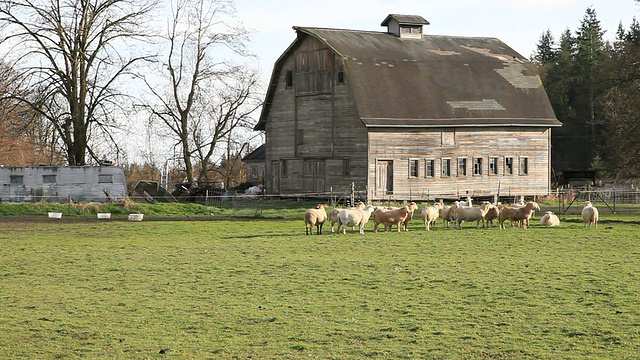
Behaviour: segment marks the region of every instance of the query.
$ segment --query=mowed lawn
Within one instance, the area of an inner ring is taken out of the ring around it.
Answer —
[[[633,215],[618,219],[613,214],[601,214],[606,219],[597,230],[584,228],[575,215],[561,217],[561,228],[480,229],[467,225],[461,230],[439,228],[427,233],[417,219],[411,223],[410,232],[372,232],[373,223],[367,224],[365,236],[349,230],[345,234],[331,234],[327,225],[322,236],[305,236],[302,215],[299,220],[207,221],[145,221],[137,223],[116,220],[56,221],[0,221],[0,358],[68,359],[77,358],[136,359],[514,359],[638,359],[640,352],[640,229]]]

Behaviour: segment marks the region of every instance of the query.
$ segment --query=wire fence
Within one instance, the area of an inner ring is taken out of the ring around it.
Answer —
[[[315,193],[303,193],[284,196],[274,195],[250,195],[242,193],[206,194],[200,197],[193,197],[188,201],[203,204],[208,212],[234,216],[261,216],[264,210],[296,209],[312,207],[319,203],[327,204],[332,207],[339,206],[352,206],[361,201],[368,204],[367,191],[352,185],[338,191]],[[640,190],[629,188],[622,188],[611,187],[607,188],[555,189],[547,196],[529,198],[525,199],[557,204],[557,211],[561,213],[580,212],[585,202],[590,201],[597,206],[612,212],[627,211],[640,211]],[[1,203],[34,203],[38,202],[57,203],[70,203],[69,197],[42,196],[33,196],[27,201],[23,198],[2,198]],[[383,199],[376,199],[375,205],[387,205],[412,202],[424,203],[441,200],[435,195],[424,198],[399,200],[395,198]],[[484,200],[498,201],[504,204],[514,202],[523,197],[514,195],[507,197],[473,197],[475,203]],[[129,196],[130,200],[141,202],[150,201],[146,196]],[[454,200],[446,198],[445,202]],[[465,199],[466,195],[459,198]]]

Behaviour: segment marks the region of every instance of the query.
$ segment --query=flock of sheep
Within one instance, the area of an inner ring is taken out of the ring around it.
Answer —
[[[432,205],[424,207],[420,212],[420,216],[424,223],[425,230],[429,231],[435,227],[438,219],[442,219],[443,227],[449,227],[450,223],[454,224],[456,228],[461,229],[464,222],[470,223],[475,222],[477,227],[483,226],[492,227],[494,219],[498,222],[500,229],[505,229],[505,223],[508,219],[512,227],[517,226],[526,229],[532,216],[535,211],[540,211],[538,204],[532,201],[516,203],[506,206],[499,206],[486,201],[477,206],[473,206],[471,197],[464,201],[455,201],[451,206],[446,206],[441,202],[437,202]],[[377,232],[379,225],[384,225],[385,230],[390,230],[394,225],[398,232],[408,230],[408,223],[413,217],[418,208],[416,203],[412,202],[407,205],[400,207],[393,207],[366,205],[360,202],[356,207],[348,208],[334,208],[327,214],[325,204],[320,204],[305,212],[305,233],[313,235],[313,228],[316,227],[316,234],[321,235],[323,225],[327,220],[331,220],[331,232],[342,232],[346,235],[346,227],[358,228],[360,234],[364,234],[364,227],[372,217],[374,224],[374,232]],[[590,228],[592,224],[597,230],[598,210],[587,200],[581,214],[584,224]],[[560,226],[560,220],[553,212],[547,211],[540,220],[540,224],[546,226]]]

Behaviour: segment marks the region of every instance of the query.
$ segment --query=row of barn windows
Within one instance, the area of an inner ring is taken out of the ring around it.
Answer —
[[[325,164],[324,160],[304,160],[303,177],[315,177],[320,176],[324,174],[325,168]],[[342,172],[343,176],[349,176],[351,171],[350,159],[342,159]],[[288,164],[287,160],[282,159],[284,160],[280,160],[280,177],[288,177]]]
[[[469,159],[464,157],[456,158],[456,164],[453,164],[452,158],[444,158],[440,159],[441,165],[440,177],[451,177],[453,174],[453,166],[456,166],[456,175],[459,177],[471,175],[474,176],[480,176],[485,174],[492,175],[499,175],[499,157],[488,157],[488,159],[481,157],[473,157],[471,163],[471,168],[469,168]],[[431,178],[436,177],[436,159],[424,159],[424,167],[423,169],[425,178]],[[515,157],[504,157],[503,168],[502,175],[514,175],[516,170]],[[420,159],[410,159],[408,165],[409,166],[408,173],[410,178],[417,178],[421,176],[420,171]],[[522,156],[518,158],[517,170],[519,175],[529,175],[529,161],[528,157]],[[485,165],[485,160],[488,160],[488,165]],[[485,173],[485,166],[487,170]]]
[[[46,175],[42,175],[42,184],[57,184],[57,175],[53,174],[48,174]],[[10,184],[17,185],[24,184],[24,175],[10,175]],[[112,174],[98,174],[98,183],[113,183]]]

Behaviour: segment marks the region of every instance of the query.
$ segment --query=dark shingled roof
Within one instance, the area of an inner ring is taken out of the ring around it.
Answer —
[[[542,127],[561,126],[555,115],[533,64],[497,38],[423,35],[421,39],[403,39],[389,33],[321,28],[293,27],[298,33],[298,39],[288,48],[275,65],[272,81],[261,117],[255,129],[263,131],[282,61],[307,36],[311,36],[325,43],[342,59],[348,83],[361,120],[368,127],[409,127],[413,128],[436,127],[489,126],[527,126]]]
[[[266,157],[265,155],[265,151],[266,147],[264,143],[262,145],[241,159],[241,161],[246,162],[248,162],[265,161]]]
[[[422,16],[414,15],[390,14],[389,14],[381,24],[381,26],[387,26],[392,18],[397,20],[399,24],[406,25],[429,25],[430,23],[425,19]]]

